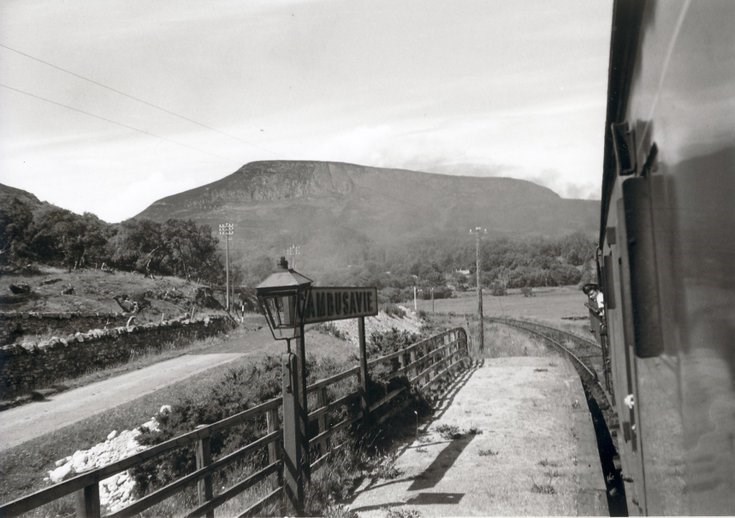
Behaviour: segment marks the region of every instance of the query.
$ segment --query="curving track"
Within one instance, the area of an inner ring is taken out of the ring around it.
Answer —
[[[587,391],[596,402],[604,414],[608,424],[613,425],[617,420],[608,395],[601,381],[604,377],[603,355],[601,347],[597,343],[574,334],[543,324],[536,322],[506,318],[487,318],[485,322],[502,324],[511,327],[522,330],[530,334],[541,338],[547,343],[567,356],[577,370]]]
[[[601,465],[607,486],[608,506],[612,516],[627,516],[627,510],[624,486],[621,473],[620,463],[614,430],[618,430],[618,418],[608,393],[599,380],[604,379],[604,362],[602,348],[596,343],[574,334],[537,322],[504,318],[489,318],[487,322],[502,324],[541,338],[548,344],[563,353],[572,363],[579,374],[588,399],[588,405],[596,429]]]

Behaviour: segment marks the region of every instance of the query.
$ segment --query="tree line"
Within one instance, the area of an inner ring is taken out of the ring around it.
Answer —
[[[183,220],[170,219],[162,223],[144,219],[129,220],[118,224],[108,224],[89,212],[81,215],[48,204],[30,205],[16,197],[0,207],[0,266],[20,265],[32,262],[75,268],[108,266],[120,270],[141,272],[147,275],[170,275],[215,284],[224,283],[222,250],[210,227]],[[412,297],[414,285],[420,291],[418,296],[439,298],[449,296],[453,291],[475,288],[475,242],[465,236],[442,237],[417,240],[384,249],[368,241],[364,243],[349,265],[310,272],[320,285],[376,286],[384,292],[384,299],[397,301]],[[508,288],[572,285],[591,281],[596,244],[591,236],[578,232],[563,237],[497,238],[488,237],[483,240],[480,251],[482,265],[481,284],[499,294]],[[255,286],[273,271],[274,259],[262,254],[250,259],[236,258],[231,265],[231,279],[234,285]]]
[[[414,286],[420,290],[419,297],[430,298],[432,291],[435,298],[450,296],[452,291],[475,288],[476,284],[475,243],[471,239],[438,238],[418,241],[372,255],[364,262],[326,275],[325,284],[342,285],[377,286],[390,300],[399,301],[413,295]],[[490,238],[483,240],[480,250],[481,264],[481,285],[499,293],[511,288],[575,285],[592,281],[596,244],[592,236],[577,232],[562,237]]]
[[[218,241],[213,235],[210,226],[196,224],[190,220],[169,219],[164,224],[144,219],[127,221],[117,224],[109,224],[90,213],[79,214],[47,204],[32,207],[16,197],[0,208],[0,265],[9,266],[33,262],[66,267],[70,270],[85,267],[107,267],[128,271],[135,271],[149,275],[173,275],[192,280],[207,282],[222,282],[223,268],[217,247]]]

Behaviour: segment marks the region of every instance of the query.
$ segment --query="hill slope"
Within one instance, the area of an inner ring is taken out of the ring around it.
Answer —
[[[31,209],[35,209],[43,205],[49,205],[48,203],[42,202],[33,194],[24,190],[20,189],[0,183],[0,205],[7,206],[11,203],[13,199],[17,199],[30,207]]]
[[[215,182],[159,200],[135,217],[163,221],[169,218],[192,219],[201,224],[209,224],[215,231],[219,223],[232,222],[237,230],[231,248],[237,261],[251,259],[260,255],[278,256],[292,243],[301,244],[308,272],[364,260],[368,250],[401,246],[425,239],[455,239],[477,225],[487,227],[490,236],[557,236],[576,231],[594,232],[600,204],[596,201],[562,199],[551,190],[526,181],[507,178],[453,176],[394,169],[376,168],[343,163],[304,161],[266,161],[249,163],[236,172]]]

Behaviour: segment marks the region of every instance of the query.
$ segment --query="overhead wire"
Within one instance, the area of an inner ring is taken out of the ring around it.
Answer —
[[[0,47],[37,62],[87,82],[155,109],[193,124],[255,148],[272,153],[273,151],[226,132],[205,124],[156,104],[131,94],[127,93],[115,88],[42,59],[4,44],[0,42]]]
[[[106,117],[91,113],[87,111],[50,99],[32,93],[24,90],[0,83],[0,87],[61,107],[80,113],[121,127],[153,137],[157,138],[172,144],[193,150],[224,160],[231,161],[232,159],[174,140],[151,132],[147,130],[141,129]]]

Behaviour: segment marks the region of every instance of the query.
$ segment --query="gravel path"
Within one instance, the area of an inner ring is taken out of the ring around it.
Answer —
[[[385,517],[390,510],[402,516],[534,515],[607,515],[606,491],[596,446],[594,431],[578,375],[567,361],[558,357],[505,357],[486,360],[448,399],[446,407],[438,412],[433,420],[419,430],[418,438],[398,455],[388,479],[372,480],[360,489],[350,508],[362,517]]]

